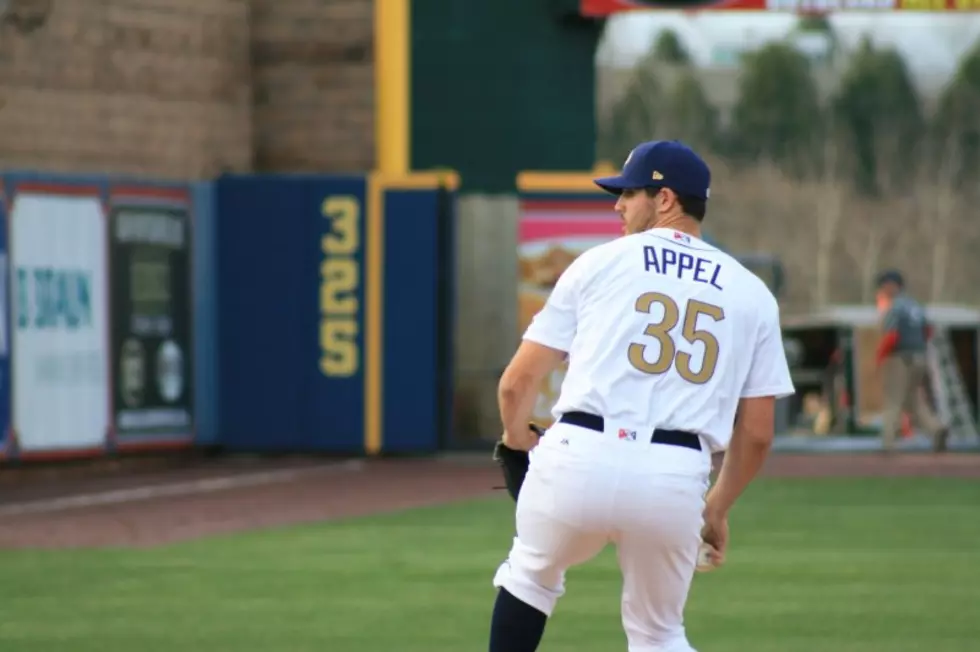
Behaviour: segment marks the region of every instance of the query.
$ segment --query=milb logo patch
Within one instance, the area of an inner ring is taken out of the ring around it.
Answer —
[[[636,431],[629,430],[623,429],[619,429],[618,433],[618,437],[620,440],[635,441],[636,439]]]

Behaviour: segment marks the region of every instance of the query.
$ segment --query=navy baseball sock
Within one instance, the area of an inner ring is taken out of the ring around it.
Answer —
[[[542,612],[516,598],[505,589],[500,589],[493,609],[490,635],[489,652],[535,652],[542,638],[548,617]]]

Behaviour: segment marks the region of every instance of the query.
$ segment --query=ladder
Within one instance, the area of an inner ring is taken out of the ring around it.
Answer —
[[[940,418],[949,426],[950,440],[968,441],[980,438],[973,412],[972,404],[967,393],[946,329],[935,328],[927,350],[928,363],[930,371],[930,383],[935,397]]]

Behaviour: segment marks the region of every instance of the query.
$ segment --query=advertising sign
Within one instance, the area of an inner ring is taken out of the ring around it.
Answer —
[[[36,187],[24,184],[16,188],[9,216],[12,304],[13,426],[21,452],[89,449],[104,446],[109,424],[109,407],[106,243],[104,214],[97,189],[70,187]]]
[[[9,300],[9,283],[7,245],[7,226],[6,203],[0,194],[0,455],[7,453],[7,447],[10,442],[10,405],[12,382],[10,375]]]
[[[193,373],[191,267],[191,232],[189,198],[186,192],[136,188],[113,190],[110,196],[109,223],[110,296],[112,301],[111,348],[111,372],[113,376],[113,422],[117,445],[123,447],[135,441],[186,438],[193,434]]]

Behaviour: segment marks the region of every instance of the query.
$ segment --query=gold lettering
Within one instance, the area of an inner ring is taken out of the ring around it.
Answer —
[[[348,316],[355,317],[358,309],[358,301],[355,293],[359,285],[358,270],[357,262],[348,258],[327,258],[321,264],[320,273],[322,281],[321,286],[321,299],[320,308],[322,314],[332,316]]]
[[[658,356],[652,363],[646,359],[647,344],[631,343],[626,354],[631,365],[641,372],[653,375],[663,374],[673,367],[681,378],[694,384],[704,384],[711,380],[716,370],[721,346],[716,337],[708,331],[698,328],[698,317],[705,316],[717,323],[725,318],[724,311],[721,307],[691,299],[685,305],[681,337],[690,344],[701,343],[705,349],[701,368],[695,371],[691,366],[692,358],[690,354],[678,351],[671,331],[681,322],[681,309],[673,298],[661,293],[651,292],[639,296],[635,303],[635,310],[640,313],[649,314],[653,305],[658,304],[663,307],[664,315],[659,321],[648,323],[644,330],[644,335],[657,340],[660,346]]]
[[[329,230],[321,239],[321,250],[319,306],[321,318],[320,325],[320,370],[326,377],[352,377],[360,371],[360,351],[357,335],[361,332],[358,293],[360,286],[359,262],[356,257],[360,253],[361,241],[360,235],[361,205],[357,197],[344,195],[326,197],[321,205],[322,216],[329,221]]]
[[[352,196],[333,196],[325,199],[321,207],[322,216],[331,221],[331,232],[323,238],[322,245],[324,254],[331,255],[351,255],[356,253],[360,248],[359,225],[361,212],[358,200]]]
[[[329,377],[349,377],[355,375],[359,369],[358,348],[357,343],[358,325],[356,321],[348,320],[344,321],[321,321],[320,338],[321,352],[320,367],[323,374]]]

